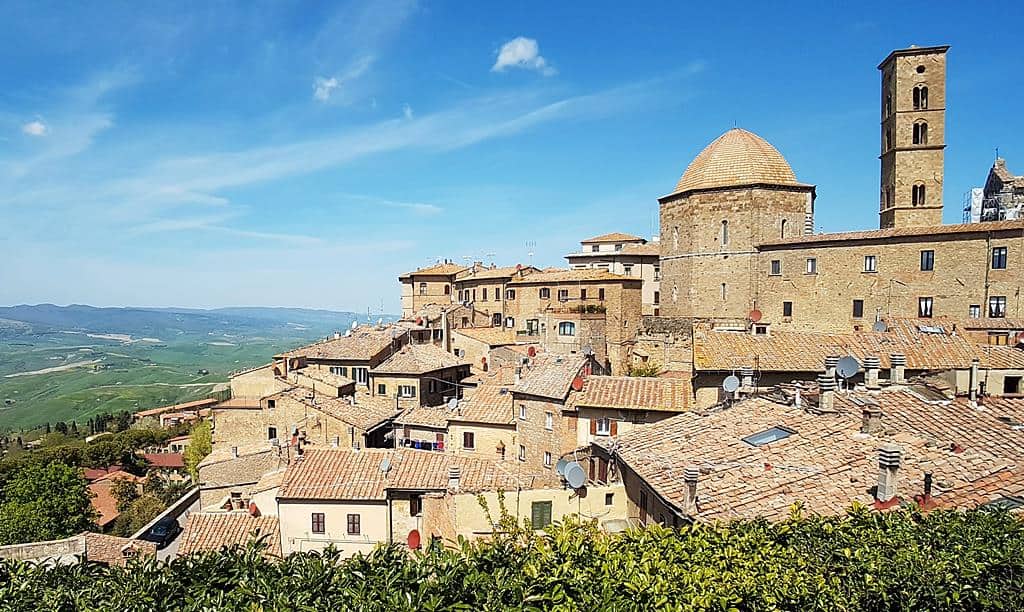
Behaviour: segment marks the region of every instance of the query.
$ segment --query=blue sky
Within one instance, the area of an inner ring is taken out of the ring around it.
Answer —
[[[1024,82],[1015,77],[1024,61],[1017,31],[1024,9],[1013,2],[983,10],[955,3],[644,3],[639,8],[618,2],[563,3],[343,2],[152,3],[140,11],[135,3],[2,3],[0,34],[0,304],[49,302],[150,306],[266,305],[398,311],[398,274],[442,257],[516,263],[560,265],[581,238],[614,230],[649,236],[657,227],[657,197],[670,192],[688,163],[707,143],[735,124],[762,135],[786,156],[800,180],[818,185],[817,227],[825,232],[877,226],[879,62],[892,48],[949,43],[945,221],[958,222],[963,192],[983,182],[997,146],[1013,172],[1024,173]]]

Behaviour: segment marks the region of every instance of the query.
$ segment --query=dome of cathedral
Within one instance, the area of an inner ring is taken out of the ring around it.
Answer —
[[[756,184],[800,186],[792,169],[780,152],[765,140],[753,133],[734,127],[709,144],[692,161],[677,184],[675,192]]]

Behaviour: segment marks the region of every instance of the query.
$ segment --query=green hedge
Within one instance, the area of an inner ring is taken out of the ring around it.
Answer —
[[[410,555],[395,547],[382,547],[368,555],[342,560],[335,553],[294,555],[280,562],[263,559],[257,546],[179,558],[165,565],[151,560],[122,569],[86,564],[53,568],[10,562],[0,564],[0,607],[16,610],[472,610],[531,609],[578,610],[1024,610],[1024,532],[1020,521],[1004,512],[899,511],[882,515],[857,507],[844,516],[827,518],[794,516],[785,522],[749,521],[671,530],[656,526],[607,537],[588,524],[564,524],[539,537],[520,529],[490,542],[460,542],[460,547]]]

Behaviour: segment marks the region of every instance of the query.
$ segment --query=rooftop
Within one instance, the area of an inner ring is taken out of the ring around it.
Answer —
[[[528,285],[545,284],[612,281],[634,281],[639,283],[642,279],[614,274],[604,270],[596,269],[580,269],[570,270],[560,269],[560,270],[535,273],[522,278],[510,281],[508,285]]]
[[[219,401],[213,398],[206,398],[189,402],[150,409],[134,413],[135,418],[142,418],[152,416],[156,416],[166,412],[172,412],[193,411],[212,406]]]
[[[178,555],[185,555],[206,551],[215,551],[236,545],[244,545],[256,538],[264,536],[267,547],[264,554],[270,556],[281,556],[280,541],[280,531],[278,518],[273,516],[254,516],[241,512],[194,512],[189,515],[179,542]]]
[[[478,280],[491,279],[507,279],[517,275],[527,275],[539,270],[535,267],[518,264],[517,266],[468,268],[458,274],[456,281]]]
[[[410,449],[309,449],[302,460],[289,465],[278,495],[279,499],[311,500],[385,500],[389,489],[432,491],[447,491],[449,487],[449,467],[460,467],[459,492],[468,493],[499,490],[510,491],[520,487],[558,486],[558,479],[547,470],[545,474],[518,476],[499,462],[494,460]]]
[[[613,232],[597,236],[581,241],[581,244],[602,243],[614,243],[637,242],[647,242],[644,238],[626,233],[618,232]]]
[[[399,411],[393,398],[381,396],[374,396],[364,391],[342,398],[318,394],[313,395],[310,391],[303,389],[293,389],[282,394],[300,403],[310,407],[326,415],[351,425],[362,431],[367,431],[397,415]]]
[[[399,351],[371,370],[372,374],[423,374],[446,368],[456,367],[469,364],[456,356],[432,344],[417,344],[403,346]]]
[[[520,380],[512,389],[514,393],[536,396],[559,400],[563,400],[567,397],[574,379],[581,374],[588,358],[582,355],[542,355],[532,360],[529,366],[525,367]]]
[[[687,410],[692,391],[688,379],[615,376],[590,376],[585,381],[583,391],[574,396],[575,407],[607,408],[626,410],[644,410],[668,412],[681,412]]]
[[[311,359],[346,360],[361,361],[371,359],[389,348],[394,340],[404,335],[407,331],[395,326],[387,326],[383,327],[364,325],[348,332],[338,338],[332,338],[299,348],[280,355],[286,357],[304,356]]]
[[[466,327],[453,329],[453,334],[463,335],[487,344],[490,346],[507,345],[516,343],[516,335],[514,330],[502,327],[491,327]]]
[[[146,453],[141,456],[149,466],[161,469],[184,469],[185,465],[182,453]]]
[[[755,185],[805,186],[798,182],[792,169],[781,153],[765,140],[753,133],[739,128],[732,128],[704,148],[691,162],[677,184],[674,193],[688,192],[693,190]]]
[[[457,274],[466,269],[466,266],[448,262],[443,262],[402,274],[399,278],[401,280],[410,278],[414,276],[449,276]]]
[[[990,232],[1011,231],[1024,231],[1024,219],[926,226],[912,226],[888,228],[875,230],[812,234],[765,242],[758,245],[758,249],[850,241],[875,241],[895,238],[928,237],[963,234],[986,234]]]
[[[446,407],[431,407],[415,406],[405,410],[394,419],[395,425],[405,425],[438,428],[446,428],[448,423],[449,412]]]
[[[501,384],[500,380],[488,380],[472,391],[468,398],[461,401],[456,412],[450,415],[450,420],[455,421],[506,425],[514,423],[514,416],[513,397],[510,389],[512,384]]]

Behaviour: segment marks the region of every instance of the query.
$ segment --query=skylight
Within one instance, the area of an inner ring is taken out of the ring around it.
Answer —
[[[982,505],[981,509],[998,510],[1013,510],[1024,507],[1024,498],[1013,496],[1006,496]]]
[[[788,437],[795,432],[786,428],[780,427],[774,427],[746,437],[741,440],[754,446],[760,446],[778,441]]]

